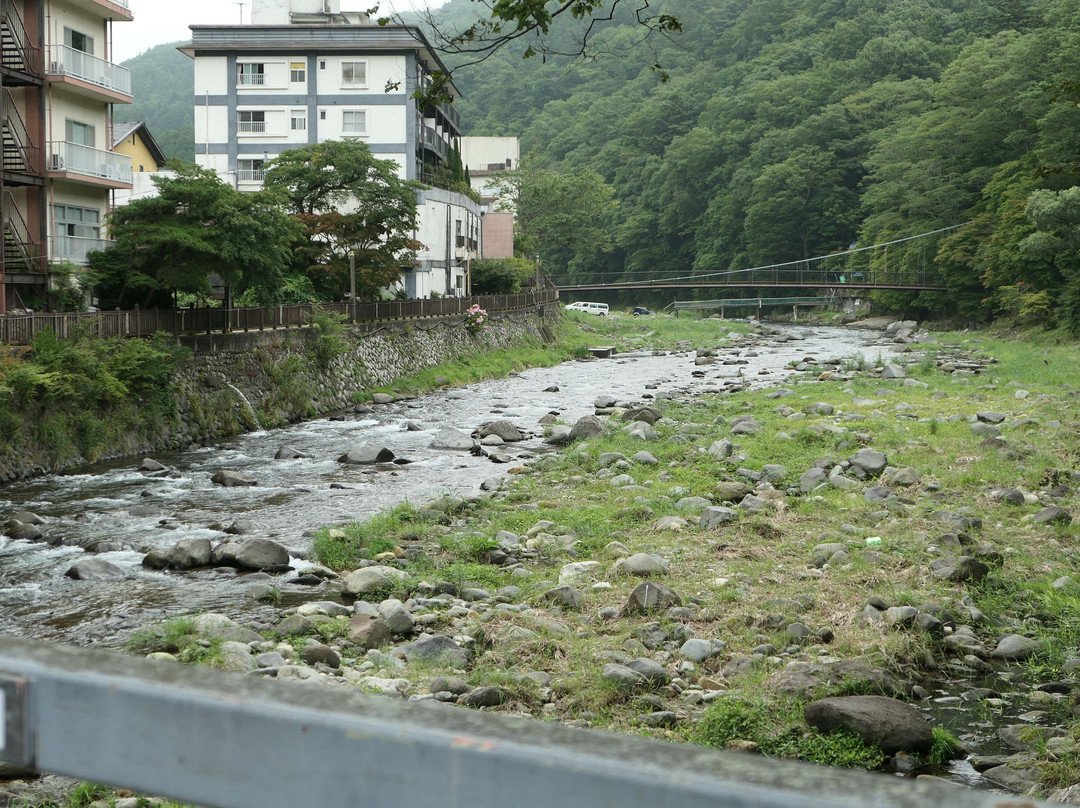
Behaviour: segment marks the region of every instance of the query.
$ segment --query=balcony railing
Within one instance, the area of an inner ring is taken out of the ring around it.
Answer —
[[[265,73],[237,73],[237,84],[243,86],[261,86],[265,84]]]
[[[243,133],[266,133],[266,121],[238,121],[238,132]]]
[[[266,172],[261,169],[241,169],[237,171],[239,183],[260,183],[264,181]]]
[[[133,183],[133,175],[131,158],[125,155],[121,155],[71,142],[50,142],[50,156],[48,170],[55,172],[66,172],[125,183]]]
[[[120,6],[130,11],[130,5],[129,0],[108,0],[116,5]]]
[[[88,263],[87,257],[90,252],[103,250],[115,243],[107,239],[67,236],[57,236],[52,241],[51,257],[55,260],[68,261],[74,264],[84,266]]]
[[[65,45],[51,45],[49,51],[48,74],[70,76],[125,95],[131,95],[131,73],[129,69]]]
[[[445,158],[448,154],[448,144],[437,132],[434,128],[428,126],[424,126],[422,135],[423,139],[423,144]]]

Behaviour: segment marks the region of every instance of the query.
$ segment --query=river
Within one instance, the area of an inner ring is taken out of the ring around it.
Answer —
[[[540,418],[551,411],[569,423],[593,411],[592,401],[600,394],[633,401],[673,394],[701,394],[733,384],[776,384],[789,373],[789,362],[813,355],[819,361],[861,353],[881,353],[880,333],[847,329],[790,327],[720,352],[741,364],[696,366],[694,352],[620,355],[612,359],[570,362],[378,407],[373,414],[348,413],[240,436],[208,448],[154,457],[169,469],[153,475],[138,471],[139,457],[5,485],[0,490],[0,518],[27,509],[48,520],[43,529],[51,545],[0,538],[0,633],[78,645],[121,646],[130,632],[163,617],[211,609],[254,620],[253,609],[244,577],[218,570],[179,574],[146,570],[140,563],[147,550],[169,547],[183,538],[225,539],[224,529],[241,517],[254,523],[254,535],[276,540],[302,557],[310,550],[309,532],[321,526],[358,520],[405,501],[418,504],[445,494],[474,495],[484,480],[505,475],[508,467],[468,453],[428,449],[435,433],[447,425],[469,433],[489,420],[508,419],[531,434],[527,441],[507,447],[516,460],[542,450]],[[63,575],[88,550],[84,548],[106,549],[98,555],[128,572],[128,579],[83,583]],[[359,444],[383,444],[410,464],[372,468],[337,463],[339,455]],[[228,488],[210,483],[218,470],[243,472],[259,479],[256,488]],[[297,461],[273,459],[282,444],[311,456]],[[729,329],[718,320],[718,337]]]

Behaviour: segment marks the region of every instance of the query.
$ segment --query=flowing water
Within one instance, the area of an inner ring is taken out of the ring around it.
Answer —
[[[516,460],[541,450],[539,418],[552,411],[570,423],[593,410],[592,401],[600,394],[631,401],[654,395],[700,392],[739,382],[753,386],[783,379],[789,361],[813,354],[820,360],[851,355],[867,348],[877,334],[837,328],[792,328],[754,342],[753,348],[732,349],[745,364],[695,367],[693,353],[623,355],[613,359],[573,362],[382,406],[371,414],[350,414],[242,435],[214,447],[155,457],[169,469],[153,475],[138,471],[136,459],[82,468],[71,473],[45,476],[0,487],[0,519],[24,509],[44,517],[47,544],[0,539],[0,632],[73,644],[120,645],[130,631],[168,615],[211,609],[232,613],[243,608],[252,620],[244,577],[212,571],[179,574],[144,570],[140,559],[151,548],[166,548],[183,538],[225,539],[224,529],[240,517],[255,523],[253,535],[274,539],[302,556],[311,548],[308,532],[321,526],[360,519],[406,500],[417,504],[445,494],[471,495],[484,480],[504,474],[509,467],[467,453],[428,449],[435,432],[448,425],[469,433],[488,420],[507,419],[531,433],[528,441],[506,447]],[[128,579],[77,583],[63,575],[88,549],[128,571]],[[339,464],[336,458],[358,444],[380,444],[412,462],[407,465],[368,467]],[[256,476],[257,487],[220,487],[210,481],[222,469]],[[273,455],[285,444],[311,456],[305,459],[275,460]]]

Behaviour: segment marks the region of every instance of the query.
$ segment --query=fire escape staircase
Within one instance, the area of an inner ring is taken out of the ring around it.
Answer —
[[[40,174],[39,162],[40,147],[35,145],[21,116],[12,94],[5,88],[0,96],[2,108],[0,139],[0,147],[3,161],[2,166],[5,177],[5,184],[11,185],[30,184],[41,184],[42,181],[34,176]]]
[[[9,193],[5,193],[2,200],[3,260],[3,270],[5,274],[38,274],[42,273],[40,245],[32,239],[25,221],[20,212],[13,197]]]
[[[3,0],[0,4],[0,64],[8,75],[8,80],[4,84],[12,84],[10,80],[14,74],[24,74],[27,81],[15,83],[34,83],[34,76],[40,79],[42,72],[42,49],[31,43],[18,10],[10,0]]]

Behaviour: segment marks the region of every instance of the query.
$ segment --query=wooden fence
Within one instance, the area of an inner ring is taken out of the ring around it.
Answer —
[[[558,298],[558,290],[546,284],[540,290],[508,295],[491,295],[470,297],[325,304],[319,307],[308,305],[285,305],[263,308],[256,307],[82,312],[0,316],[0,344],[29,344],[37,334],[49,329],[63,340],[78,335],[101,337],[145,337],[160,332],[175,334],[201,334],[232,331],[256,331],[306,327],[315,308],[342,315],[350,322],[365,323],[462,315],[474,304],[490,313],[520,310],[555,302]]]

